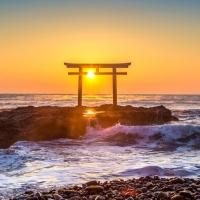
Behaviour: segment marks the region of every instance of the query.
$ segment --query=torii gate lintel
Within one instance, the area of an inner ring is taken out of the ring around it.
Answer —
[[[88,74],[87,72],[83,72],[83,68],[96,68],[96,72],[93,74],[98,75],[113,75],[113,107],[116,107],[117,105],[117,75],[127,75],[127,72],[117,72],[117,68],[128,68],[129,65],[131,65],[130,61],[129,63],[124,63],[106,64],[83,64],[69,63],[65,63],[63,64],[67,66],[67,68],[78,68],[79,70],[79,72],[68,72],[68,75],[79,75],[78,82],[78,107],[81,107],[82,105],[82,76]],[[99,68],[111,68],[112,70],[112,72],[99,72]]]

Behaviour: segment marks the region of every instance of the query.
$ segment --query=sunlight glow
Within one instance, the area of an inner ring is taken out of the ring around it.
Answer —
[[[93,115],[95,113],[91,110],[88,110],[87,113],[89,115]]]
[[[95,75],[93,70],[89,70],[87,75],[89,79],[90,77],[90,79],[94,78]]]

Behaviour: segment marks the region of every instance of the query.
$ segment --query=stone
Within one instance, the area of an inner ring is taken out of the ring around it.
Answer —
[[[186,199],[186,197],[191,199],[195,199],[194,198],[190,192],[188,191],[180,191],[179,194],[185,197]]]
[[[95,185],[99,185],[97,181],[95,180],[91,181],[84,183],[88,186]]]
[[[94,190],[98,192],[102,192],[103,191],[103,187],[102,186],[94,185],[90,185],[92,186],[88,186],[86,189],[87,191],[91,191]]]
[[[54,200],[61,200],[62,198],[63,197],[58,194],[54,194],[54,196],[53,194]]]
[[[200,199],[200,193],[199,195],[195,195],[194,198],[195,200]]]
[[[38,197],[34,196],[35,197],[30,197],[26,199],[28,200],[38,200]]]
[[[147,192],[148,191],[147,187],[142,187],[141,190],[143,193]]]
[[[70,200],[80,200],[81,199],[80,196],[73,196],[75,197],[71,197]]]
[[[172,197],[171,200],[184,200],[184,197],[180,195],[176,195]]]
[[[88,198],[91,200],[105,200],[105,197],[104,197],[100,195],[93,195]]]
[[[168,195],[164,192],[159,192],[157,198],[158,199],[165,199],[167,196]]]
[[[170,183],[175,184],[179,184],[177,183],[181,184],[185,182],[182,178],[175,178],[171,180]]]
[[[77,192],[74,190],[64,190],[64,193],[70,195],[68,194],[75,193]]]
[[[98,120],[99,125],[103,128],[111,127],[120,122],[123,125],[131,126],[134,125],[144,125],[161,124],[176,120],[179,120],[172,115],[171,111],[163,106],[160,106],[149,108],[140,107],[138,108],[130,106],[118,106],[114,110],[112,105],[104,105],[100,106],[91,108],[82,106],[82,108],[72,107],[53,107],[49,106],[35,107],[31,106],[25,107],[21,107],[8,111],[4,111],[0,112],[0,147],[5,149],[9,147],[16,142],[21,140],[34,141],[40,141],[64,138],[76,139],[77,138],[84,135],[86,132],[87,119],[82,115],[87,109],[91,109],[97,111],[96,116]],[[128,140],[135,140],[136,135],[129,134],[126,136]],[[105,112],[98,112],[103,111]]]

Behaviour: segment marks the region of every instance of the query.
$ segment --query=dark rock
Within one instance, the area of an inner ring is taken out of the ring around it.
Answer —
[[[105,197],[104,197],[100,195],[92,195],[91,197],[90,195],[90,200],[105,200]]]
[[[75,139],[85,134],[86,132],[86,119],[82,114],[88,109],[96,111],[103,111],[96,113],[96,117],[99,124],[102,128],[112,126],[120,122],[123,125],[141,125],[162,124],[170,121],[177,120],[172,116],[171,111],[167,109],[163,106],[159,106],[150,108],[145,108],[141,107],[137,108],[130,106],[118,106],[114,110],[112,105],[101,105],[103,106],[95,107],[91,108],[83,107],[79,109],[76,107],[53,107],[49,106],[37,107],[30,106],[26,107],[22,107],[8,111],[0,112],[0,148],[8,148],[16,142],[21,140],[36,141],[49,140],[61,138],[70,138]],[[125,137],[129,140],[133,140],[137,139],[138,135],[128,134]]]
[[[182,178],[175,178],[171,180],[170,183],[175,184],[179,184],[177,183],[181,184],[185,182]]]
[[[39,199],[35,196],[34,197],[30,197],[26,199],[28,200],[37,200]]]
[[[195,195],[194,198],[195,200],[200,199],[200,193],[199,195]]]
[[[62,198],[63,197],[58,194],[54,194],[54,196],[53,194],[54,200],[61,200]]]
[[[86,186],[95,185],[99,185],[97,181],[95,180],[91,181],[90,181],[84,184],[88,185]]]
[[[24,194],[29,194],[27,195],[34,194],[34,192],[32,191],[25,191]]]
[[[185,197],[192,199],[194,199],[194,198],[190,192],[188,191],[180,191],[179,194]]]
[[[180,195],[176,195],[172,197],[171,200],[184,200],[184,197]]]
[[[75,197],[71,197],[70,200],[80,200],[81,199],[80,196],[73,196]]]
[[[167,198],[167,194],[164,192],[159,192],[157,198],[158,199],[163,199]]]
[[[141,190],[143,193],[147,192],[148,191],[147,187],[142,187]]]

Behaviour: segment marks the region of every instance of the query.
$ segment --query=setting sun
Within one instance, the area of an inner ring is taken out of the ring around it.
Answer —
[[[87,75],[89,79],[90,77],[90,79],[94,78],[95,75],[93,70],[89,70]]]

